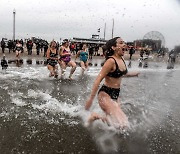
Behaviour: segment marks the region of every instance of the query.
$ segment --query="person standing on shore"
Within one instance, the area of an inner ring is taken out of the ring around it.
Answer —
[[[47,53],[48,46],[48,42],[46,41],[44,41],[43,44],[44,51],[44,55],[42,56],[46,57]],[[60,50],[58,48],[57,46],[57,50]]]
[[[67,66],[71,67],[70,76],[69,74],[69,79],[72,80],[72,76],[76,69],[76,64],[75,62],[71,60],[71,52],[69,46],[69,41],[66,39],[65,39],[60,48],[59,54],[60,56],[59,62],[61,69],[62,75],[61,73],[62,77],[65,75],[65,71]]]
[[[2,53],[4,53],[5,49],[5,42],[2,38],[1,43]]]
[[[86,44],[83,44],[82,50],[78,51],[78,53],[76,55],[75,61],[76,61],[77,57],[80,57],[80,65],[82,69],[82,74],[84,74],[84,71],[87,70],[88,66],[88,53]]]
[[[127,46],[123,40],[119,37],[115,37],[107,42],[104,49],[105,49],[104,53],[105,53],[106,60],[100,72],[94,82],[90,96],[86,102],[85,107],[86,110],[89,110],[92,104],[97,92],[98,91],[98,101],[101,108],[105,113],[105,116],[101,116],[94,112],[91,115],[88,120],[89,123],[91,123],[95,120],[100,119],[104,122],[105,122],[109,125],[111,125],[118,129],[126,127],[130,126],[129,125],[128,119],[124,112],[123,112],[121,108],[119,95],[120,91],[121,83],[123,77],[131,77],[138,76],[139,72],[128,72],[127,69],[123,56]],[[100,89],[98,90],[98,88],[100,84],[103,79],[105,79],[104,83]]]
[[[32,55],[32,52],[33,44],[32,40],[28,40],[26,44],[27,49],[28,53],[28,55]]]
[[[50,46],[47,51],[47,67],[50,72],[49,76],[52,77],[53,75],[56,79],[58,76],[58,71],[57,73],[58,68],[57,63],[58,65],[58,52],[56,46],[56,42],[54,41],[53,40],[50,44]]]
[[[3,55],[3,59],[1,60],[1,64],[2,70],[6,70],[8,68],[8,64],[7,61],[5,57],[5,55]]]
[[[131,46],[129,50],[129,56],[130,54],[129,60],[133,59],[132,58],[132,55],[135,53],[135,49]]]
[[[92,59],[94,53],[94,49],[93,45],[90,45],[89,48],[89,59],[93,60]]]

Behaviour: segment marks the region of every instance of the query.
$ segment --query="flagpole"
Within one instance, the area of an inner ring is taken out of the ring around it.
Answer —
[[[113,17],[113,21],[112,30],[112,37],[113,39],[114,31],[114,19]]]
[[[105,41],[106,31],[106,24],[105,22],[104,31],[104,39]]]

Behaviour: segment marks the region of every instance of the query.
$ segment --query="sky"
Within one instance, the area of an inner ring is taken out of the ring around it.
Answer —
[[[99,34],[100,38],[104,38],[104,30],[105,32],[105,39],[111,39],[112,35],[113,19],[114,21],[114,28],[113,37],[118,36],[122,37],[126,41],[133,41],[139,39],[143,39],[144,35],[152,31],[157,31],[164,36],[165,42],[165,47],[172,48],[176,45],[180,45],[180,0],[0,0],[1,9],[0,10],[0,38],[5,37],[12,40],[13,34],[13,11],[15,8],[16,14],[16,39],[24,38],[39,37],[50,41],[53,39],[59,41],[60,39],[77,37],[84,38],[91,38],[92,34]],[[100,33],[96,30],[100,27]],[[106,29],[104,28],[106,23]]]

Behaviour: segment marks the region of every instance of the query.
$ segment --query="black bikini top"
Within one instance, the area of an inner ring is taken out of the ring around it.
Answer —
[[[108,58],[113,58],[115,62],[116,68],[114,72],[109,72],[107,75],[107,76],[115,78],[119,78],[124,75],[128,72],[127,67],[126,68],[126,70],[122,71],[120,70],[118,65],[115,59],[116,58],[110,57]],[[122,58],[123,61],[125,65],[126,66],[124,59]]]
[[[56,53],[53,53],[50,49],[50,57],[55,57],[55,59],[58,55],[57,51],[56,49]]]

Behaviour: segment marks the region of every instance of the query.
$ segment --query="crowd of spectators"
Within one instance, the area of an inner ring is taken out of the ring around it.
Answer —
[[[23,41],[23,39],[17,40],[8,40],[4,38],[3,37],[0,43],[0,45],[3,54],[8,53],[10,53],[15,52],[17,43],[19,42],[22,46],[22,53],[25,52],[27,52],[28,55],[33,55],[33,53],[38,56],[42,55],[39,53],[43,53],[43,56],[46,57],[47,50],[49,46],[49,42],[47,40],[39,39],[40,38],[27,39]],[[91,43],[87,44],[89,56],[89,59],[92,59],[94,55],[95,56],[101,56],[103,55],[102,48],[103,45],[97,44],[89,44]],[[78,52],[78,51],[82,49],[82,47],[83,43],[74,42],[70,42],[70,48],[72,55],[76,55]],[[61,43],[57,42],[57,49],[59,50]]]

